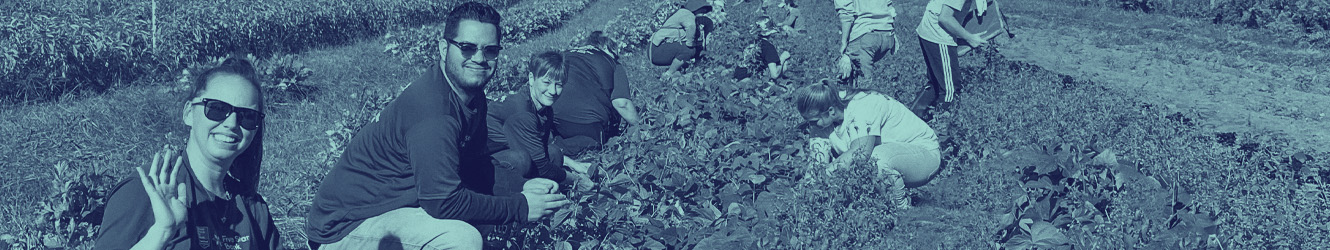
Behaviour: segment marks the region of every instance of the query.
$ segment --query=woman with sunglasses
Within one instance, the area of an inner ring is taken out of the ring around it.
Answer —
[[[868,154],[878,169],[879,174],[892,186],[889,195],[893,204],[902,208],[909,207],[909,201],[902,188],[921,186],[928,183],[939,169],[940,163],[939,145],[934,130],[900,102],[879,92],[859,89],[846,89],[836,80],[825,79],[817,83],[799,88],[794,93],[794,101],[811,134],[812,155],[815,161],[834,163],[825,171],[830,172],[852,161],[853,155]]]
[[[182,122],[190,128],[183,156],[170,149],[155,154],[151,166],[136,168],[137,178],[132,177],[118,185],[112,192],[104,213],[102,231],[96,243],[96,249],[276,249],[279,245],[279,234],[266,203],[257,191],[262,154],[263,114],[263,98],[257,75],[249,62],[233,58],[198,75],[194,80],[187,101],[183,103]]]

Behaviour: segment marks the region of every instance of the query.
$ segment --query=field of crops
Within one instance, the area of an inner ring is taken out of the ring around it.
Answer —
[[[438,21],[454,1],[394,0],[354,1],[305,1],[239,0],[235,1],[155,0],[115,1],[87,0],[67,4],[62,1],[31,1],[9,2],[0,5],[0,48],[5,48],[0,59],[0,97],[7,103],[48,100],[66,94],[82,92],[96,93],[114,86],[129,84],[142,77],[160,75],[233,53],[252,54],[262,58],[279,53],[297,53],[308,49],[349,43],[364,37],[377,35],[391,29],[400,29]],[[503,8],[517,1],[493,0],[487,2]]]
[[[915,207],[903,210],[886,204],[866,159],[857,159],[854,167],[826,173],[823,165],[806,160],[806,137],[787,94],[794,87],[831,75],[837,36],[835,12],[827,1],[795,0],[804,12],[806,32],[775,36],[773,43],[792,52],[796,60],[787,80],[732,80],[733,66],[753,59],[743,48],[755,42],[760,1],[727,1],[724,20],[708,45],[706,57],[677,80],[660,81],[642,49],[647,36],[679,2],[563,0],[490,1],[505,8],[505,49],[498,78],[488,87],[492,98],[520,86],[522,59],[530,53],[564,46],[595,28],[622,42],[636,103],[647,120],[583,159],[599,166],[591,175],[594,184],[560,190],[576,203],[539,223],[504,225],[486,237],[486,247],[500,249],[986,249],[1319,249],[1329,247],[1330,211],[1330,151],[1291,146],[1286,137],[1257,133],[1215,132],[1201,126],[1204,115],[1154,104],[1078,75],[1064,74],[1004,55],[1006,39],[962,57],[960,73],[969,81],[957,108],[929,122],[943,138],[943,170],[932,183],[910,191]],[[277,29],[242,23],[207,37],[245,37],[260,55],[260,65],[273,81],[267,94],[278,97],[270,112],[273,137],[266,144],[264,194],[273,210],[287,248],[302,249],[305,238],[299,230],[315,188],[354,132],[373,118],[424,66],[435,59],[436,13],[363,16],[363,10],[402,10],[425,3],[442,9],[450,3],[378,0],[363,2],[314,1],[301,4],[353,5],[341,12],[313,12],[342,18],[359,30],[309,37],[277,37]],[[0,108],[0,121],[0,145],[0,168],[21,170],[21,177],[0,177],[5,190],[0,218],[24,222],[0,227],[0,242],[13,248],[66,247],[85,250],[99,228],[96,219],[107,188],[146,158],[148,148],[181,141],[174,111],[168,107],[179,90],[176,72],[226,47],[177,41],[157,51],[199,51],[166,64],[142,69],[140,75],[161,79],[107,86],[106,94]],[[875,65],[881,72],[863,86],[909,101],[925,77],[913,31],[923,2],[899,2],[902,49]],[[152,4],[151,0],[122,2],[74,1],[80,11],[59,14],[37,4],[0,4],[23,15],[107,21]],[[1140,1],[1149,11],[1123,1],[1079,1],[1095,11],[1138,10],[1201,17],[1185,11],[1188,1]],[[1031,19],[1037,4],[1063,4],[1052,0],[1031,0],[1004,10]],[[161,13],[184,13],[185,3],[217,7],[218,3],[179,1],[158,6]],[[252,0],[253,5],[235,11],[286,3],[275,0]],[[314,45],[272,45],[281,39],[305,39]],[[1234,6],[1236,1],[1208,1],[1206,6]],[[1293,1],[1298,8],[1321,8],[1309,1]],[[1261,25],[1215,29],[1278,29]],[[1270,2],[1260,1],[1246,6],[1286,6]],[[282,27],[317,33],[312,26]],[[15,192],[18,187],[48,192]],[[381,61],[373,64],[346,63],[365,60]],[[222,24],[228,21],[187,19]],[[161,54],[138,55],[158,60]]]

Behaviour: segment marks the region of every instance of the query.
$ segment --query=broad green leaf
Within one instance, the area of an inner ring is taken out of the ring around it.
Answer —
[[[747,178],[751,183],[756,184],[761,184],[761,183],[766,181],[767,177],[765,175],[761,174],[755,174],[748,176],[748,178]]]
[[[1095,165],[1108,166],[1112,167],[1119,165],[1119,160],[1117,156],[1115,151],[1111,150],[1106,150],[1096,155],[1091,161],[1091,164]]]
[[[1048,222],[1040,221],[1035,221],[1030,228],[1031,239],[1034,245],[1041,248],[1050,248],[1061,247],[1069,244],[1067,237],[1057,228]]]
[[[571,243],[570,243],[566,241],[560,241],[556,243],[554,243],[554,249],[559,250],[573,250]]]
[[[588,250],[597,249],[597,248],[600,244],[599,240],[594,239],[590,239],[582,242],[581,243],[578,249],[581,250]]]
[[[641,246],[645,249],[657,250],[661,250],[666,249],[666,246],[662,243],[653,239],[646,239],[643,245]]]
[[[551,226],[556,226],[564,224],[572,213],[573,207],[568,208],[560,209],[554,213],[551,219]]]

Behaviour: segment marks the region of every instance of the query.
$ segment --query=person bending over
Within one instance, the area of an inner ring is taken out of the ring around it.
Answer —
[[[662,78],[671,78],[680,74],[680,69],[697,54],[697,15],[705,13],[711,10],[711,4],[705,0],[688,0],[684,5],[667,19],[649,39],[652,46],[650,53],[652,63],[657,66],[668,66],[667,70],[662,74]]]
[[[929,182],[940,166],[939,144],[934,130],[901,103],[880,92],[857,89],[846,89],[834,80],[824,80],[798,89],[794,93],[794,102],[813,138],[810,142],[812,155],[815,161],[835,163],[826,169],[828,173],[849,163],[855,154],[867,154],[875,164],[880,173],[891,186],[890,196],[898,207],[909,207],[903,188],[921,186]]]
[[[960,68],[957,59],[957,47],[962,41],[973,47],[978,47],[987,43],[986,39],[967,31],[955,17],[955,13],[975,8],[979,0],[930,0],[927,5],[921,21],[916,31],[918,35],[927,70],[929,84],[920,93],[911,108],[915,114],[927,120],[931,118],[930,110],[936,107],[944,111],[952,106],[957,99],[956,95],[963,85],[959,76],[955,71]]]

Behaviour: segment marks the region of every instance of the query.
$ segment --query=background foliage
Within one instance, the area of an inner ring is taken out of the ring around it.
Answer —
[[[1221,23],[1241,26],[1249,28],[1268,28],[1282,31],[1304,33],[1306,41],[1301,41],[1303,45],[1325,48],[1330,45],[1330,2],[1319,0],[1076,0],[1082,4],[1115,7],[1146,12],[1159,12],[1205,19],[1217,24]]]

